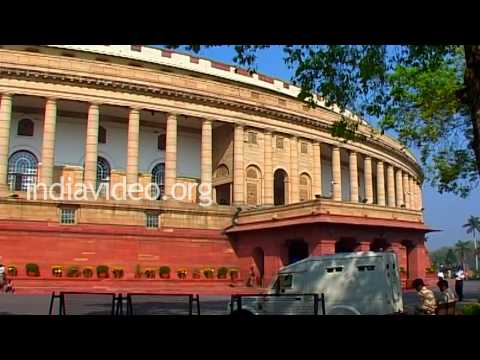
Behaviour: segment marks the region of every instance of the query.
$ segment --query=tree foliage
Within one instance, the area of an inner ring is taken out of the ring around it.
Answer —
[[[407,146],[412,146],[418,149],[427,180],[441,192],[452,192],[465,198],[480,182],[480,46],[427,46],[343,45],[284,45],[284,62],[295,71],[291,82],[300,87],[299,98],[315,106],[314,99],[317,94],[328,106],[337,105],[343,113],[347,108],[367,120],[375,120],[381,132],[390,130]],[[362,141],[365,137],[358,134],[358,122],[343,116],[331,129],[332,134],[347,141]],[[236,45],[234,61],[255,71],[258,52],[268,47],[264,45]],[[197,52],[201,50],[201,45],[191,45],[184,48]]]

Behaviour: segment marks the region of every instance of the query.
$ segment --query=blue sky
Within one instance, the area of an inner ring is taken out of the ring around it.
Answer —
[[[433,188],[427,184],[424,184],[423,189],[424,214],[426,224],[435,229],[444,231],[429,234],[427,245],[430,250],[434,250],[442,246],[451,245],[458,240],[470,239],[462,227],[470,215],[480,216],[480,189],[475,190],[467,199],[462,199],[451,194],[440,194]],[[273,47],[260,51],[257,62],[257,71],[261,73],[282,79],[290,80],[293,71],[286,66],[283,60],[283,53],[282,48],[278,46]],[[234,50],[230,47],[213,47],[215,48],[202,49],[199,55],[208,58],[227,63],[233,64]]]

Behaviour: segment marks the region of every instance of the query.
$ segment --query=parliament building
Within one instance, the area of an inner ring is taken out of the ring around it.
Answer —
[[[174,51],[139,45],[45,45],[25,46],[3,45],[0,49],[0,263],[16,266],[18,278],[27,276],[25,265],[33,262],[39,266],[38,280],[52,277],[52,266],[91,268],[102,265],[124,269],[124,279],[135,279],[138,268],[170,267],[174,279],[177,269],[185,269],[189,280],[194,269],[226,267],[239,270],[238,281],[245,281],[252,266],[265,286],[279,268],[307,256],[356,251],[393,251],[397,254],[404,281],[425,276],[430,265],[425,236],[430,230],[423,220],[421,169],[412,153],[394,138],[381,134],[365,121],[348,112],[343,115],[358,123],[358,132],[366,136],[364,141],[344,141],[331,135],[330,127],[343,116],[336,106],[328,107],[317,97],[317,106],[312,107],[296,98],[300,89],[287,82],[230,65]],[[156,185],[155,194],[139,191],[136,198],[117,198],[111,195],[114,184]],[[60,197],[77,185],[85,185],[99,192],[87,191],[82,198]],[[42,189],[55,184],[55,196],[47,197]]]

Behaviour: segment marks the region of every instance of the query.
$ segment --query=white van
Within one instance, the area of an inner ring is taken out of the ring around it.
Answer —
[[[403,312],[403,305],[400,278],[396,254],[392,252],[356,252],[354,253],[344,253],[326,256],[313,256],[281,268],[272,282],[267,294],[280,294],[280,296],[246,296],[242,299],[241,312],[259,315],[264,314],[313,314],[313,297],[300,294],[324,294],[325,304],[325,314],[330,315],[379,315],[399,313]],[[231,308],[234,313],[239,308]]]

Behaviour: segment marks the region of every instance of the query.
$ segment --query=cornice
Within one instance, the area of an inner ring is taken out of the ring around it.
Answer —
[[[193,102],[232,109],[256,115],[265,115],[274,119],[319,130],[326,132],[330,131],[331,125],[309,117],[285,112],[270,108],[267,106],[260,106],[233,100],[220,98],[214,96],[158,86],[140,84],[130,81],[123,81],[107,79],[103,79],[91,76],[75,75],[69,75],[52,71],[45,71],[4,67],[0,67],[0,77],[37,80],[54,83],[71,83],[94,88],[107,89],[115,91],[128,91],[141,94],[145,94],[178,100]],[[420,166],[413,160],[402,152],[386,144],[370,139],[367,134],[366,144],[376,147],[381,147],[383,151],[388,151],[396,157],[411,165],[419,174],[423,174]],[[331,112],[337,116],[341,116],[332,111],[324,110]]]

